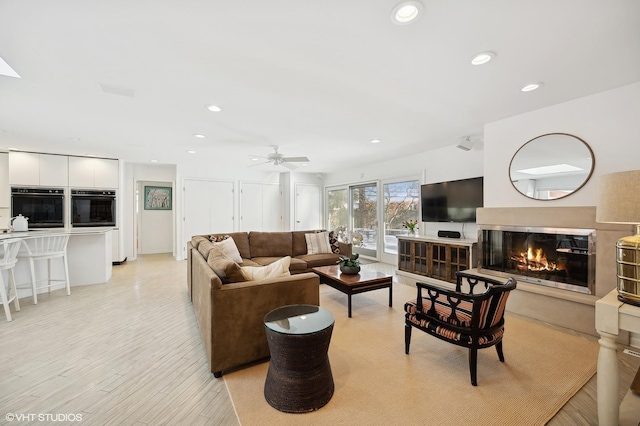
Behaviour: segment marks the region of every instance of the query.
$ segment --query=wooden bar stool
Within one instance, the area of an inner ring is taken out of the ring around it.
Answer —
[[[38,289],[47,288],[50,293],[52,287],[64,285],[67,291],[67,295],[70,295],[70,288],[67,258],[67,246],[69,234],[50,234],[48,235],[30,237],[23,240],[22,248],[18,254],[18,258],[28,259],[30,264],[31,282],[34,304],[37,304],[37,293]],[[61,259],[63,264],[64,272],[64,278],[51,279],[51,261],[54,259]],[[47,278],[36,280],[35,261],[47,260]],[[47,284],[38,285],[43,280]]]
[[[14,301],[15,311],[20,311],[20,307],[18,299],[14,273],[13,269],[17,262],[17,256],[23,240],[21,239],[0,240],[0,298],[6,315],[7,321],[12,321],[10,306],[11,301]],[[8,289],[4,280],[3,271],[8,271]]]

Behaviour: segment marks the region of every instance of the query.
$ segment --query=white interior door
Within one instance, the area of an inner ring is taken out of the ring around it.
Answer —
[[[210,195],[209,200],[209,226],[210,230],[206,233],[215,233],[232,232],[234,229],[234,182],[215,181],[210,183],[209,192]]]
[[[183,183],[184,187],[183,198],[183,237],[185,241],[181,243],[183,253],[186,257],[186,242],[190,240],[192,236],[220,232],[234,232],[234,182],[185,179]]]
[[[321,188],[317,185],[297,183],[295,186],[295,203],[294,207],[295,217],[294,230],[312,230],[322,228],[321,215]]]
[[[262,184],[262,230],[271,232],[276,231],[282,231],[282,196],[279,184]]]
[[[262,230],[262,184],[258,183],[251,183],[241,182],[241,195],[240,200],[241,216],[240,229],[243,231],[257,231]]]

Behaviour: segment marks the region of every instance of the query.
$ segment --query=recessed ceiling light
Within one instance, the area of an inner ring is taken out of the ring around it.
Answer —
[[[158,160],[156,159],[151,159],[150,162],[154,163],[158,163]]]
[[[524,92],[528,92],[533,91],[539,88],[542,84],[543,83],[531,83],[533,84],[529,84],[521,88],[521,91]]]
[[[205,138],[206,136],[202,134],[193,134],[194,137],[199,138]]]
[[[197,152],[194,150],[187,150],[187,153],[191,154],[195,154]]]
[[[421,14],[423,10],[423,4],[417,1],[403,1],[395,6],[392,10],[391,14],[391,18],[392,22],[398,25],[406,25],[416,20]]]
[[[308,166],[308,164],[306,163],[302,163],[301,166],[304,167]]]
[[[250,159],[253,161],[258,161],[258,158],[254,158],[256,157]]]
[[[370,143],[375,144],[379,143],[382,141],[378,139],[372,139],[370,142]]]
[[[222,111],[221,107],[220,107],[216,105],[209,105],[208,104],[207,109],[213,112],[218,112]]]
[[[495,53],[491,52],[482,52],[472,57],[471,62],[472,65],[480,65],[485,64],[492,60],[496,56]]]

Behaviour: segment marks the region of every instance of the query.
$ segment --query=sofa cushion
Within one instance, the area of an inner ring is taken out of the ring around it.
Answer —
[[[242,266],[251,266],[255,267],[260,266],[264,266],[256,262],[251,259],[246,259],[246,257],[243,261]]]
[[[292,255],[292,232],[249,232],[249,240],[251,248],[251,258],[261,257],[288,256]]]
[[[209,235],[209,240],[213,242],[219,242],[226,238],[233,238],[242,259],[250,259],[252,255],[250,248],[248,233],[244,232],[234,232],[236,233],[217,234],[213,234]]]
[[[332,253],[329,241],[329,237],[327,232],[320,232],[318,233],[309,233],[305,234],[305,237],[307,245],[307,254],[319,254]]]
[[[292,231],[292,246],[293,250],[292,251],[294,257],[300,255],[307,254],[307,246],[305,234],[309,233],[320,232],[322,231],[306,230],[308,231]]]
[[[193,248],[198,249],[200,242],[204,241],[208,241],[208,239],[203,236],[199,235],[200,236],[193,236],[191,242]]]
[[[235,243],[233,238],[225,238],[221,242],[217,242],[213,243],[214,247],[220,250],[224,256],[236,263],[242,263],[243,260]]]
[[[209,241],[202,241],[198,246],[198,250],[200,253],[204,258],[204,259],[208,259],[210,250],[213,248],[213,244]]]
[[[337,264],[340,256],[332,253],[326,254],[304,255],[296,256],[296,258],[302,260],[306,262],[308,268],[311,268],[319,266],[326,266],[330,265]]]
[[[210,251],[207,263],[221,280],[223,284],[246,281],[242,273],[240,267],[237,263],[225,256],[223,252],[219,248],[214,246]]]
[[[307,263],[299,258],[292,258],[290,264],[289,269],[292,274],[307,271]],[[283,257],[261,257],[257,258],[250,259],[257,264],[265,266],[270,264],[281,259]],[[246,266],[251,266],[250,264]],[[245,266],[244,264],[241,266]]]
[[[289,267],[290,265],[291,257],[286,256],[266,266],[256,267],[240,267],[241,271],[244,277],[247,281],[256,281],[290,275]]]

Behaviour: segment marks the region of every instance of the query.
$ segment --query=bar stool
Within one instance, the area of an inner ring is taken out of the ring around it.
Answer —
[[[70,288],[67,258],[67,245],[69,238],[69,234],[50,234],[48,235],[30,237],[24,239],[22,247],[18,255],[18,258],[28,259],[30,264],[31,282],[34,304],[37,304],[37,293],[38,289],[47,288],[51,293],[51,287],[65,285],[67,291],[67,295],[70,295]],[[51,260],[58,258],[62,259],[64,270],[64,279],[51,279]],[[47,260],[47,275],[46,279],[36,280],[35,265],[35,261]],[[46,284],[38,286],[37,283],[46,280]]]
[[[8,321],[12,321],[10,306],[11,301],[14,301],[15,309],[16,311],[20,311],[20,307],[18,299],[14,273],[13,269],[17,262],[17,256],[23,240],[21,239],[12,239],[0,241],[0,299],[4,308],[7,320]],[[3,271],[8,271],[8,292],[7,290],[3,275]]]

